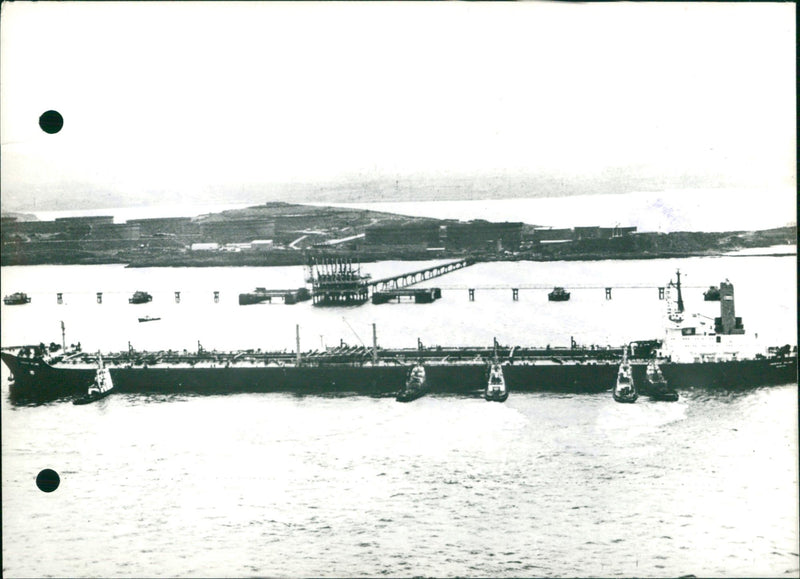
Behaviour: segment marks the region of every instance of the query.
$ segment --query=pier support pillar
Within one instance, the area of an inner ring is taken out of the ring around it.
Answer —
[[[469,294],[469,301],[474,301],[475,299],[475,289],[471,288],[468,290]]]
[[[518,301],[519,297],[519,292],[518,288],[512,288],[512,297],[513,301]]]
[[[658,296],[659,300],[664,300],[665,298],[665,288],[663,287],[659,287],[658,290]]]
[[[217,303],[219,302],[219,291],[215,291],[213,292],[214,298],[214,302]]]
[[[58,304],[62,304],[63,302],[63,297],[62,293],[57,293],[57,302]]]
[[[96,295],[96,300],[98,304],[102,304],[102,292],[97,292]]]
[[[179,291],[175,291],[174,293],[175,299],[175,303],[180,303],[181,298],[180,295],[181,292]]]
[[[609,300],[612,299],[611,293],[613,288],[607,287],[605,289],[605,299]]]

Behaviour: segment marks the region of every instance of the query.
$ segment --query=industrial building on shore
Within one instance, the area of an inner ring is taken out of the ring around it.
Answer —
[[[453,250],[519,251],[522,240],[523,222],[491,222],[480,220],[465,222],[448,220],[439,222],[384,225],[367,227],[365,231],[365,242],[368,247],[383,246],[413,246],[429,248],[441,248]]]
[[[549,244],[611,239],[636,233],[636,227],[576,227],[568,230],[537,227],[520,222],[463,221],[413,217],[356,209],[308,206],[273,202],[264,205],[195,217],[165,217],[130,220],[116,224],[112,216],[61,217],[50,221],[25,221],[9,215],[2,218],[2,244],[7,263],[46,262],[52,257],[57,262],[100,254],[126,256],[143,253],[162,254],[225,252],[265,253],[276,250],[291,251],[304,250],[362,252],[377,255],[421,255],[433,253],[465,254],[513,254]]]
[[[588,226],[568,228],[537,228],[526,234],[524,240],[530,244],[538,244],[557,243],[587,240],[604,240],[631,235],[637,232],[637,227],[622,227],[618,226],[612,227]]]

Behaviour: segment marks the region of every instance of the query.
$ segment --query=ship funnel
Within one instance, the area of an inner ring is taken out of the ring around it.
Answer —
[[[727,279],[720,283],[720,317],[715,319],[715,331],[719,334],[744,334],[745,332],[741,317],[735,317],[734,292],[733,285]]]

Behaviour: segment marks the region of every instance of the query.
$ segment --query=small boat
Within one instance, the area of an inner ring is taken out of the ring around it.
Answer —
[[[632,403],[636,401],[638,396],[633,378],[630,364],[627,358],[627,347],[623,353],[623,358],[619,368],[616,383],[613,392],[613,397],[617,402],[624,403]]]
[[[91,403],[104,397],[111,393],[114,386],[111,377],[109,369],[104,367],[102,357],[98,355],[99,362],[99,366],[96,372],[94,380],[88,389],[87,394],[73,401],[73,405],[82,405]]]
[[[139,317],[138,320],[140,323],[153,321],[157,321],[161,319],[162,318],[158,317],[145,316],[143,317]]]
[[[666,380],[663,375],[659,366],[654,358],[648,364],[646,371],[646,379],[645,377],[647,395],[653,400],[668,401],[678,401],[679,395],[674,389],[670,388]]]
[[[503,372],[502,365],[495,360],[491,365],[489,371],[486,390],[483,397],[488,401],[504,402],[508,397],[508,393],[505,382]]]
[[[425,369],[421,363],[417,363],[409,370],[405,384],[403,388],[396,396],[396,400],[400,402],[410,402],[422,396],[427,392],[428,388]]]
[[[149,303],[153,299],[151,295],[144,291],[136,291],[130,299],[129,297],[129,304],[136,304]]]
[[[549,292],[548,297],[548,301],[568,301],[571,294],[562,287],[554,287],[553,291]]]
[[[26,304],[31,302],[31,298],[25,293],[21,292],[15,292],[8,296],[5,296],[3,300],[6,305],[21,305]]]
[[[708,290],[704,291],[704,301],[720,301],[720,288],[715,286],[709,286]]]

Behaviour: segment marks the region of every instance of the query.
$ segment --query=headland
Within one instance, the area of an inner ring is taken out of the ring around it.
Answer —
[[[635,226],[603,226],[563,228],[558,229],[519,222],[462,221],[417,217],[359,209],[271,202],[261,205],[191,217],[137,219],[115,224],[112,216],[58,218],[52,221],[27,220],[25,215],[4,215],[2,219],[2,249],[0,265],[81,264],[123,263],[131,267],[279,266],[307,264],[309,253],[359,262],[444,259],[469,257],[478,261],[526,260],[535,261],[667,258],[720,255],[743,249],[762,248],[797,243],[797,225],[758,231],[641,233]]]

